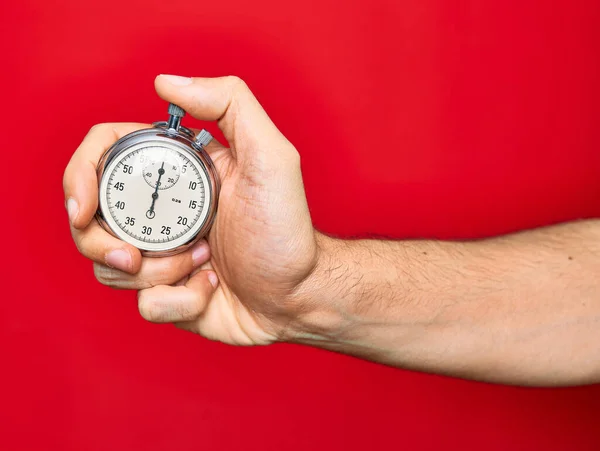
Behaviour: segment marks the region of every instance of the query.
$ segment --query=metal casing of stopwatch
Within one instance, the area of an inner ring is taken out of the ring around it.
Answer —
[[[112,235],[139,248],[143,256],[156,257],[170,256],[185,251],[206,235],[210,229],[216,214],[220,185],[218,174],[210,157],[203,148],[207,145],[206,136],[212,139],[209,133],[203,130],[197,136],[189,129],[181,125],[180,121],[184,114],[183,110],[176,106],[171,104],[169,108],[169,121],[152,123],[152,128],[138,130],[126,135],[113,144],[102,156],[98,163],[97,174],[99,190],[99,206],[96,214],[96,218],[102,228]],[[123,230],[113,230],[105,216],[110,213],[103,211],[102,193],[103,179],[105,171],[113,161],[117,160],[135,146],[144,145],[144,144],[174,148],[183,153],[204,171],[208,182],[205,188],[208,192],[208,203],[202,205],[206,212],[203,216],[202,223],[197,230],[184,242],[175,246],[157,250],[144,249],[134,243],[135,239],[129,240]]]

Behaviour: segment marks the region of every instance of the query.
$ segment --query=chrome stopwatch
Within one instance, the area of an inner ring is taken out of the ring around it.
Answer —
[[[216,212],[219,188],[219,180],[212,161],[203,148],[213,139],[209,132],[203,130],[196,135],[180,123],[185,113],[179,106],[169,104],[169,121],[154,123],[152,128],[136,131],[121,138],[103,154],[98,167],[99,193],[99,208],[96,217],[104,229],[118,238],[138,248],[147,256],[165,256],[182,252],[208,233]]]

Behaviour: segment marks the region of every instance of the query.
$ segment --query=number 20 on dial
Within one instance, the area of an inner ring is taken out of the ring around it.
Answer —
[[[204,149],[213,137],[203,129],[197,136],[179,123],[185,113],[178,106],[169,105],[169,122],[158,122],[151,128],[137,131],[123,137],[105,152],[99,163],[99,208],[97,217],[101,225],[113,235],[137,247],[147,256],[164,256],[181,252],[208,233],[216,212],[219,182],[213,163]]]

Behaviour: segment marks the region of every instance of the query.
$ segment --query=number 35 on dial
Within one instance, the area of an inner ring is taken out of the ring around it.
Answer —
[[[218,179],[211,160],[201,147],[195,146],[192,140],[180,133],[176,140],[156,127],[128,135],[120,140],[105,153],[99,168],[99,207],[98,218],[103,227],[119,238],[139,248],[145,255],[154,256],[170,255],[184,250],[208,232],[215,213],[218,190]]]

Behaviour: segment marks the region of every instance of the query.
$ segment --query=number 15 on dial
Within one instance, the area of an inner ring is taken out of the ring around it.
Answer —
[[[208,232],[216,211],[219,182],[214,166],[204,148],[212,138],[208,132],[202,131],[195,138],[192,132],[180,125],[177,119],[183,116],[182,110],[172,105],[169,110],[171,114],[169,122],[153,124],[155,128],[137,131],[122,138],[105,153],[99,164],[99,209],[97,217],[102,226],[114,235],[142,250],[145,255],[154,256],[171,255],[185,250]]]

